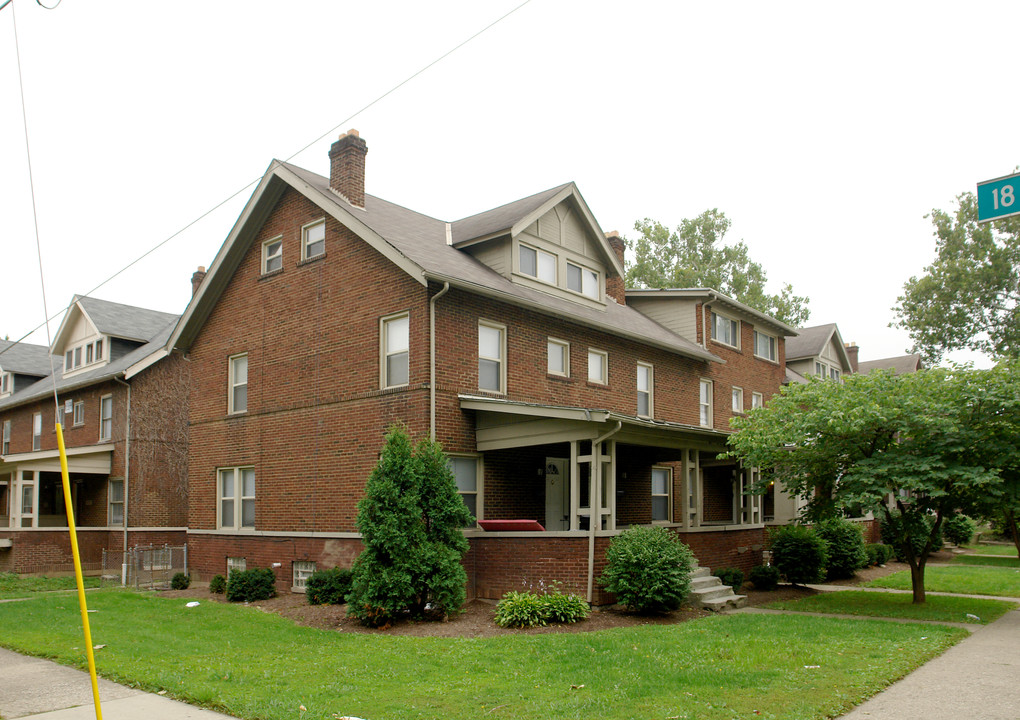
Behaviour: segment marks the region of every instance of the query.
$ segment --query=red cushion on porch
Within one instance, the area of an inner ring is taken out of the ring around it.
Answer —
[[[538,521],[527,519],[514,519],[510,520],[481,520],[477,522],[483,530],[496,532],[501,531],[545,531],[545,529]]]

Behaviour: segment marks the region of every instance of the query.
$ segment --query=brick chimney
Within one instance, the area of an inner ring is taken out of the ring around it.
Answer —
[[[606,282],[606,291],[609,296],[614,298],[620,305],[626,305],[625,294],[625,282],[624,278],[618,275],[607,275]],[[622,266],[624,263],[625,241],[616,230],[606,232],[606,238]]]
[[[191,279],[193,291],[193,298],[197,293],[199,288],[207,273],[204,266],[199,266],[196,272],[194,272]]]
[[[356,129],[351,129],[332,144],[329,154],[330,162],[330,187],[356,207],[365,208],[365,159],[368,147]]]
[[[854,341],[849,343],[845,343],[845,349],[849,359],[851,368],[853,373],[859,373],[859,362],[858,358],[859,352],[859,348]]]

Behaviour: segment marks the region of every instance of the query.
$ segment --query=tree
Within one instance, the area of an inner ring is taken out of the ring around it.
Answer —
[[[895,526],[896,542],[910,566],[914,603],[925,602],[924,569],[945,517],[994,505],[1002,498],[1005,481],[1000,475],[1007,462],[1017,466],[1016,439],[1012,440],[1012,451],[992,444],[1007,442],[1008,431],[1019,431],[1016,394],[1020,394],[1020,377],[1015,370],[982,371],[953,367],[897,376],[887,373],[846,376],[843,383],[814,379],[808,384],[787,386],[765,406],[732,423],[737,430],[729,439],[731,457],[767,472],[791,493],[809,499],[808,518],[817,520],[834,515],[844,508],[863,507]],[[927,537],[919,551],[908,540],[923,525]],[[935,518],[930,528],[924,523],[927,517]]]
[[[719,209],[711,209],[692,219],[684,219],[672,233],[660,223],[647,218],[634,224],[640,236],[632,243],[634,261],[627,266],[626,279],[628,287],[672,288],[712,288],[794,327],[801,325],[809,318],[808,298],[794,295],[791,285],[785,283],[779,294],[768,294],[765,289],[767,277],[760,264],[749,259],[747,246],[741,241],[734,245],[723,245],[723,240],[732,223]]]
[[[405,614],[415,617],[423,617],[428,609],[432,615],[444,616],[457,612],[465,599],[466,574],[460,561],[469,548],[461,530],[472,518],[458,494],[454,479],[439,445],[431,441],[423,441],[414,449],[407,431],[396,426],[389,429],[379,461],[368,480],[365,495],[358,504],[357,528],[361,532],[365,548],[353,564],[349,612],[366,624],[378,626],[387,624]]]
[[[897,317],[893,325],[907,330],[914,344],[913,351],[921,355],[926,362],[933,365],[948,351],[970,349],[997,357],[1020,357],[1020,219],[1014,218],[981,224],[977,224],[977,201],[973,192],[958,195],[955,215],[935,208],[931,214],[936,240],[936,258],[920,277],[913,276],[904,284],[904,292],[893,309]]]

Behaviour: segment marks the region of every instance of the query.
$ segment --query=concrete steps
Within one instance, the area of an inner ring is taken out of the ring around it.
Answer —
[[[731,586],[723,585],[720,579],[711,574],[710,568],[704,567],[695,567],[691,576],[691,591],[687,599],[687,605],[716,612],[743,607],[746,602],[746,596],[735,594]]]

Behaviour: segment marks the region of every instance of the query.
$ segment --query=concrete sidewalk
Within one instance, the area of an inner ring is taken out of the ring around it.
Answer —
[[[7,719],[29,717],[47,720],[94,720],[96,716],[89,674],[85,672],[42,659],[25,656],[0,648],[0,717]],[[103,720],[229,720],[229,716],[196,707],[157,695],[129,688],[100,678],[99,690]]]

